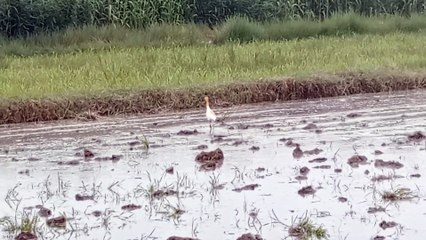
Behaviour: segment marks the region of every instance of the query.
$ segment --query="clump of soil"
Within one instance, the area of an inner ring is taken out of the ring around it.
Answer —
[[[294,140],[289,140],[284,144],[288,147],[297,147],[298,144],[294,142],[292,141]]]
[[[361,114],[359,113],[350,113],[346,115],[348,118],[353,118],[361,116]]]
[[[289,141],[294,139],[291,138],[280,138],[279,141],[284,142]]]
[[[380,236],[378,235],[374,237],[373,240],[385,240],[385,237],[384,236]]]
[[[208,146],[203,144],[201,145],[199,145],[193,148],[195,150],[203,150],[208,148]]]
[[[214,170],[222,166],[224,160],[224,156],[223,152],[220,148],[216,148],[218,149],[209,152],[205,152],[203,151],[196,156],[195,161],[201,164],[200,168],[207,171],[210,170]]]
[[[374,153],[375,155],[379,155],[383,154],[383,152],[379,150],[375,150]]]
[[[313,123],[310,123],[308,124],[304,127],[301,129],[308,130],[317,129],[317,125]]]
[[[165,170],[166,172],[166,173],[170,174],[174,174],[174,167],[172,166],[170,167]]]
[[[256,146],[252,146],[252,147],[248,149],[252,151],[256,151],[260,150],[260,147]]]
[[[29,171],[30,173],[29,169],[24,169],[26,170],[22,170],[18,171],[18,174],[22,174],[29,175]]]
[[[335,171],[333,172],[337,173],[341,173],[342,171],[342,169],[338,168],[333,170]]]
[[[59,160],[58,165],[62,165],[75,166],[80,164],[80,161],[78,160],[71,160],[69,161],[60,161]]]
[[[304,196],[309,195],[311,195],[315,193],[317,191],[311,186],[308,186],[304,187],[299,190],[298,189],[298,194],[304,197]]]
[[[158,190],[154,192],[153,191],[152,196],[156,198],[161,198],[169,196],[176,195],[177,193],[176,191],[172,190],[165,190],[167,191],[162,190]]]
[[[248,184],[250,185],[246,185],[242,187],[233,189],[233,191],[240,192],[244,190],[253,190],[258,187],[260,187],[260,185],[258,184]]]
[[[181,130],[176,134],[179,135],[194,135],[199,133],[195,128],[193,131],[189,130]]]
[[[304,176],[306,176],[310,171],[311,170],[307,167],[305,166],[299,169],[299,173]]]
[[[408,140],[418,142],[423,140],[426,139],[426,137],[422,132],[418,131],[412,134],[408,135]]]
[[[93,152],[87,149],[84,149],[84,153],[83,154],[84,158],[90,158],[94,157],[94,156]]]
[[[75,200],[78,201],[94,200],[94,195],[88,195],[76,194],[75,196]]]
[[[381,228],[385,230],[385,229],[390,228],[396,227],[398,224],[396,222],[392,221],[386,222],[387,221],[382,221],[379,225]]]
[[[294,152],[292,153],[294,158],[298,159],[302,157],[303,156],[303,152],[300,148],[300,145],[298,144],[296,144],[296,148],[292,151]]]
[[[258,234],[254,235],[250,233],[245,233],[247,234],[244,234],[237,238],[236,240],[263,240],[263,238]]]
[[[305,154],[312,155],[316,155],[322,152],[324,150],[316,148],[315,149],[309,150],[304,151]]]
[[[52,211],[49,209],[41,206],[38,212],[38,215],[41,217],[50,217],[52,215]]]
[[[387,180],[392,180],[393,178],[393,176],[389,175],[385,176],[387,175],[380,175],[372,177],[371,181],[372,180],[374,182],[379,182]]]
[[[136,210],[141,208],[141,205],[129,204],[125,205],[120,208],[123,210],[131,211]]]
[[[319,157],[321,158],[317,158],[307,161],[310,163],[321,163],[326,161],[328,159],[324,157]]]
[[[242,144],[247,143],[247,141],[241,140],[237,140],[231,145],[236,146],[238,146]]]
[[[198,240],[198,239],[186,237],[171,236],[168,238],[166,239],[168,240]]]
[[[115,162],[120,160],[123,156],[121,155],[114,155],[114,154],[110,157],[97,157],[93,159],[96,161],[111,161]]]
[[[360,164],[361,165],[367,164],[367,157],[366,157],[362,155],[355,155],[351,157],[350,157],[347,162],[350,166],[354,168],[358,168]]]
[[[367,211],[367,213],[372,214],[379,212],[385,212],[386,210],[385,208],[378,206],[380,207],[369,207]]]
[[[419,178],[422,176],[419,174],[411,174],[410,177],[415,178]]]
[[[320,166],[315,166],[312,168],[319,169],[331,169],[331,166],[329,165],[318,165]]]
[[[102,212],[98,210],[96,210],[92,212],[92,215],[96,217],[100,217],[102,214]]]
[[[18,234],[15,238],[15,240],[37,240],[37,236],[34,234],[30,232],[22,232]]]
[[[299,181],[303,180],[307,180],[309,178],[307,176],[299,175],[300,176],[296,176],[295,179]]]
[[[385,161],[380,159],[376,159],[374,165],[375,167],[380,168],[384,168],[399,169],[403,167],[404,165],[401,163],[397,161]]]
[[[40,161],[41,159],[40,158],[30,157],[29,156],[28,161],[34,162],[35,161]]]
[[[60,228],[65,228],[66,226],[66,218],[63,216],[59,216],[61,217],[52,218],[47,220],[47,224],[49,227]]]

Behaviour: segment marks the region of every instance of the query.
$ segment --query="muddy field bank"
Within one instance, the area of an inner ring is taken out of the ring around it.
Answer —
[[[210,87],[195,87],[187,89],[163,90],[146,90],[127,92],[116,92],[105,95],[93,97],[73,97],[36,100],[3,100],[0,104],[0,124],[4,124],[71,119],[93,119],[99,116],[109,116],[125,114],[154,113],[164,112],[203,107],[203,96],[209,95],[215,108],[243,104],[317,98],[351,95],[351,94],[384,92],[417,89],[426,87],[426,73],[362,73],[358,72],[332,75],[324,75],[306,78],[288,78],[276,80],[235,83]]]

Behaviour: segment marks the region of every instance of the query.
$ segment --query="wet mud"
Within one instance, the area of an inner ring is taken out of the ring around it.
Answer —
[[[278,103],[243,105],[227,108],[213,108],[223,121],[215,123],[213,135],[209,134],[209,126],[202,109],[166,114],[105,118],[99,116],[89,121],[71,121],[4,125],[0,126],[0,173],[2,180],[0,187],[0,219],[19,223],[26,217],[38,216],[36,235],[43,234],[43,239],[188,239],[211,240],[275,239],[302,236],[308,223],[320,228],[317,232],[323,234],[324,228],[329,239],[422,239],[426,229],[424,222],[426,211],[425,191],[426,155],[426,91],[412,91],[387,94],[369,94]],[[31,232],[2,232],[0,239],[32,239]]]

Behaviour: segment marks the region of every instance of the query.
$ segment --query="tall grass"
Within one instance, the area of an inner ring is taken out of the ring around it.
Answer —
[[[0,55],[30,56],[35,54],[54,53],[62,53],[115,48],[122,48],[194,46],[205,46],[210,42],[220,44],[228,41],[249,42],[257,40],[286,40],[325,36],[338,36],[358,34],[385,34],[393,32],[414,32],[426,29],[426,15],[414,15],[410,17],[393,16],[379,17],[367,17],[352,13],[338,14],[320,22],[306,20],[278,21],[263,23],[252,21],[245,17],[233,17],[213,31],[206,26],[197,24],[155,24],[143,29],[131,29],[121,26],[110,25],[98,27],[93,25],[77,28],[70,28],[64,31],[41,34],[26,38],[12,39],[0,38]]]
[[[426,32],[405,34],[397,33],[382,36],[372,35],[359,35],[348,37],[324,37],[294,41],[274,42],[258,42],[247,44],[232,44],[167,48],[114,49],[106,51],[88,51],[69,54],[40,55],[26,58],[8,56],[0,60],[0,96],[7,98],[35,98],[40,97],[101,94],[105,91],[128,89],[166,88],[212,85],[237,80],[253,80],[283,76],[300,76],[321,72],[339,72],[353,70],[379,70],[384,68],[411,69],[424,69],[426,65],[425,54]]]
[[[187,23],[206,23],[210,25],[221,23],[232,16],[244,16],[256,21],[304,19],[317,20],[323,20],[337,13],[344,13],[352,11],[358,14],[367,16],[385,14],[395,14],[405,16],[409,16],[414,13],[423,13],[426,9],[426,0],[141,0],[137,1],[125,0],[0,0],[0,33],[8,37],[25,36],[38,33],[62,30],[71,27],[79,27],[87,25],[95,25],[100,26],[112,24],[133,28],[144,28],[153,24],[172,23],[176,24]]]
[[[391,15],[387,16],[367,17],[361,16],[352,12],[345,14],[336,14],[325,20],[320,22],[315,22],[307,20],[283,21],[278,21],[260,24],[245,17],[234,17],[225,23],[217,37],[216,42],[234,41],[245,42],[257,40],[282,40],[301,39],[310,37],[327,36],[338,36],[356,34],[385,34],[393,32],[414,32],[426,29],[426,15],[414,15],[408,18],[406,17]]]

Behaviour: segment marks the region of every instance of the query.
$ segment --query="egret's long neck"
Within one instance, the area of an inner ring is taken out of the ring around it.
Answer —
[[[207,110],[210,109],[209,105],[209,101],[207,99],[206,102],[206,108]]]

